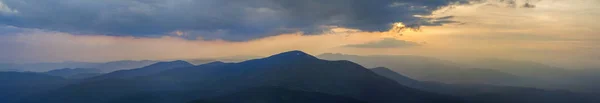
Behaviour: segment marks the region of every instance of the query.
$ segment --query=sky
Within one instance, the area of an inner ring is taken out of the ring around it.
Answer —
[[[314,55],[325,53],[340,53],[360,55],[418,55],[458,61],[488,58],[534,61],[567,68],[600,68],[600,29],[600,1],[596,0],[42,0],[0,0],[0,57],[0,63],[24,63],[72,61],[101,62],[119,60],[165,60],[213,58],[244,55],[249,56],[265,56],[291,50],[302,50]]]

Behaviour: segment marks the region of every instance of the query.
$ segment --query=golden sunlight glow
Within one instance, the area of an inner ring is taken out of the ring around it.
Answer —
[[[177,36],[184,36],[185,34],[183,31],[177,30],[170,33],[173,34]]]
[[[395,33],[401,35],[402,35],[402,32],[407,31],[405,30],[409,28],[401,22],[397,22],[393,24],[391,29],[388,31],[391,33]]]
[[[179,59],[208,58],[241,55],[265,56],[291,50],[301,50],[316,55],[329,52],[365,55],[423,55],[441,58],[459,59],[466,58],[502,58],[537,61],[562,65],[583,65],[567,61],[551,61],[555,60],[579,60],[589,62],[596,62],[595,58],[589,57],[599,57],[600,48],[596,45],[600,39],[598,32],[600,21],[596,20],[600,14],[600,7],[592,4],[598,4],[598,1],[573,2],[565,1],[539,1],[534,8],[506,8],[481,4],[475,5],[450,7],[438,10],[431,15],[415,15],[415,17],[434,18],[454,16],[448,20],[462,22],[458,24],[446,24],[439,26],[422,26],[419,30],[413,29],[411,24],[400,22],[392,23],[389,31],[371,32],[334,26],[324,26],[325,30],[322,34],[312,35],[297,33],[284,34],[241,42],[236,42],[220,40],[205,40],[201,38],[194,40],[182,39],[195,34],[181,30],[171,31],[168,36],[157,38],[144,38],[112,36],[75,35],[66,33],[42,32],[34,32],[27,35],[16,35],[16,37],[4,37],[6,42],[15,42],[28,48],[18,48],[32,53],[22,58],[43,58],[38,61],[107,61],[128,59],[135,60],[150,59],[154,60]],[[351,44],[360,44],[379,41],[385,38],[393,38],[399,40],[416,42],[424,45],[408,48],[349,48],[343,46]],[[600,65],[591,63],[590,65]]]

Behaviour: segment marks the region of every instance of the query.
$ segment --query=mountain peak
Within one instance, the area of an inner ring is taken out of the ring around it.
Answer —
[[[180,60],[176,60],[174,61],[169,62],[172,63],[183,63],[181,64],[185,63],[189,63],[186,61]]]
[[[204,63],[207,64],[225,64],[225,62],[219,61],[212,61],[214,62]]]
[[[152,64],[146,67],[154,66],[169,65],[185,65],[192,66],[194,65],[190,63],[182,60],[177,60],[173,61],[165,62],[160,62]]]
[[[211,66],[220,65],[227,64],[227,63],[220,61],[216,61],[212,62],[203,64],[200,64],[204,66],[210,65]]]
[[[292,51],[290,51],[281,53],[274,55],[273,55],[267,58],[287,59],[317,59],[317,58],[309,54],[302,51],[296,50]]]
[[[298,50],[292,50],[294,51],[289,51],[278,54],[275,55],[278,55],[287,54],[302,55],[310,55],[302,51]]]

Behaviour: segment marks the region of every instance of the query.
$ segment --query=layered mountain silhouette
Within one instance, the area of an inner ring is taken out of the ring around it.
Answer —
[[[114,61],[102,63],[82,62],[70,62],[48,63],[38,63],[18,64],[4,63],[0,63],[0,71],[21,71],[40,72],[44,72],[53,70],[57,69],[68,68],[93,68],[99,70],[100,70],[104,73],[106,73],[125,69],[138,68],[152,64],[157,62],[159,61],[143,60],[139,61],[127,60],[123,60],[119,61]]]
[[[101,70],[89,68],[75,68],[73,69],[69,68],[66,68],[62,69],[58,69],[45,72],[43,73],[46,74],[54,76],[59,76],[64,78],[73,79],[83,79],[96,76],[103,74]]]
[[[197,65],[209,63],[218,61],[227,62],[242,62],[247,60],[261,58],[265,58],[261,56],[243,55],[238,55],[236,56],[221,57],[215,58],[195,59],[190,59],[184,60],[192,64]]]
[[[40,72],[44,72],[56,69],[69,68],[87,68],[91,66],[96,64],[97,63],[78,62],[61,62],[59,63],[29,63],[25,64],[5,63],[0,63],[0,68],[12,71],[21,71]]]
[[[419,86],[419,85],[421,82],[408,77],[400,74],[389,69],[384,67],[376,67],[378,68],[373,68],[370,70],[377,74],[388,78],[396,81],[397,82],[406,86],[412,87]]]
[[[130,79],[135,77],[144,76],[145,76],[158,73],[167,70],[175,68],[188,67],[195,66],[185,61],[177,60],[178,61],[164,62],[160,62],[147,66],[140,68],[133,69],[127,70],[121,70],[102,75],[95,77],[89,79],[92,80],[111,79]]]
[[[191,67],[177,68],[164,71],[156,74],[130,79],[107,79],[82,83],[68,86],[46,94],[33,97],[23,102],[26,103],[37,103],[41,102],[50,103],[78,103],[82,102],[91,103],[100,103],[109,102],[113,103],[122,102],[140,101],[165,103],[186,102],[199,99],[204,100],[228,94],[233,94],[240,91],[258,87],[273,86],[293,90],[311,92],[315,92],[351,98],[371,103],[454,103],[461,102],[460,98],[422,91],[401,85],[394,81],[382,76],[380,76],[357,64],[347,61],[332,61],[322,60],[300,51],[290,51],[265,58],[246,61],[238,63],[223,63],[217,62]]]
[[[409,86],[417,89],[443,94],[461,97],[465,99],[467,102],[476,103],[595,103],[600,101],[600,94],[582,93],[576,93],[567,91],[549,90],[545,90],[533,88],[522,87],[500,86],[480,84],[449,84],[434,82],[423,82],[417,81],[385,68],[375,68],[371,70],[379,74],[394,80],[401,84]]]
[[[503,72],[527,78],[532,78],[537,80],[534,84],[530,84],[525,86],[540,88],[553,89],[566,89],[574,91],[585,92],[593,92],[600,93],[600,88],[597,88],[599,85],[587,80],[595,81],[600,80],[596,75],[600,72],[596,72],[592,71],[597,69],[572,70],[561,68],[551,66],[540,63],[528,61],[509,60],[495,59],[482,59],[474,61],[469,64],[476,67],[489,68],[494,70]],[[591,76],[590,73],[594,73]]]
[[[540,63],[528,61],[507,60],[499,59],[487,58],[489,59],[481,59],[468,63],[472,66],[482,68],[487,68],[502,72],[508,73],[524,77],[530,78],[534,78],[542,80],[549,80],[566,79],[573,74],[578,71],[563,69],[565,68],[560,68],[547,65]]]
[[[544,82],[535,78],[528,78],[492,69],[468,68],[465,67],[461,64],[429,57],[405,55],[363,56],[342,54],[326,53],[318,56],[321,58],[329,60],[347,60],[355,62],[368,67],[378,67],[380,66],[390,68],[390,70],[401,73],[411,78],[422,81],[432,81],[446,83],[475,84],[507,85],[510,86],[526,86],[535,87],[535,84]]]
[[[78,80],[67,79],[47,73],[15,72],[0,72],[0,103],[7,103],[258,103],[400,103],[573,103],[598,103],[600,95],[591,93],[578,93],[560,90],[550,90],[522,87],[491,85],[485,83],[498,83],[495,79],[488,77],[480,80],[489,80],[488,82],[476,83],[465,82],[445,83],[430,81],[421,81],[392,68],[379,67],[370,69],[346,60],[323,60],[300,51],[289,51],[264,58],[245,61],[237,63],[212,62],[195,66],[185,61],[160,62],[143,67],[134,69],[121,70],[86,79]],[[426,63],[417,65],[413,64],[407,67],[420,67],[427,64],[426,68],[441,67],[436,69],[425,69],[424,73],[430,70],[443,70],[437,73],[451,76],[442,76],[453,79],[468,79],[487,76],[500,77],[500,81],[506,80],[503,75],[514,76],[512,74],[485,69],[459,69],[468,71],[453,72],[451,68],[443,69],[447,63],[427,65],[440,61],[424,59],[417,59]],[[55,70],[53,73],[71,75],[75,71],[86,71],[77,69]],[[378,62],[383,64],[400,67],[406,63],[386,64],[391,62]],[[593,77],[593,70],[588,74],[579,78],[588,78]],[[507,78],[516,81],[521,78]],[[589,82],[594,79],[584,79]],[[417,61],[407,63],[418,63]],[[419,73],[414,71],[409,73]]]
[[[546,89],[559,89],[582,92],[600,93],[600,83],[594,81],[600,80],[599,69],[576,69],[572,70],[550,66],[540,63],[528,61],[509,60],[497,59],[480,59],[462,64],[455,63],[428,57],[405,55],[388,55],[362,56],[354,55],[325,53],[317,57],[329,60],[349,60],[360,64],[370,68],[378,67],[380,66],[390,68],[390,70],[401,73],[408,77],[423,81],[431,81],[455,84],[481,84],[526,87]]]
[[[572,86],[568,86],[565,88],[573,88],[580,91],[585,92],[587,92],[600,93],[600,82],[596,82],[599,81],[600,81],[600,69],[596,68],[597,69],[589,69],[575,70],[575,72],[571,74],[573,76],[569,76],[568,82],[566,83],[573,84],[581,84],[574,87]]]
[[[109,72],[134,68],[138,68],[142,67],[159,62],[160,61],[144,60],[137,61],[131,60],[124,60],[120,61],[115,61],[103,63],[96,64],[89,68],[96,68],[108,73]]]

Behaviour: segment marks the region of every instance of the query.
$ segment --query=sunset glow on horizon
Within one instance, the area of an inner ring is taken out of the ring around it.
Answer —
[[[362,55],[416,55],[437,57],[449,60],[457,60],[457,57],[474,59],[479,58],[499,58],[538,61],[562,67],[577,68],[584,68],[597,65],[600,49],[596,44],[600,27],[595,19],[600,16],[600,8],[594,5],[600,3],[593,0],[541,0],[534,2],[527,2],[535,5],[535,7],[516,7],[491,0],[490,2],[440,7],[429,15],[412,15],[416,17],[427,18],[420,21],[409,21],[413,24],[431,23],[419,27],[419,30],[407,30],[407,24],[403,22],[389,22],[388,31],[368,31],[341,25],[335,25],[336,18],[331,19],[333,25],[321,24],[321,30],[316,32],[306,32],[291,28],[281,27],[275,30],[287,31],[291,30],[296,32],[281,33],[275,32],[264,32],[267,36],[252,37],[248,39],[243,35],[231,37],[233,31],[221,29],[205,31],[198,31],[191,29],[180,28],[162,35],[139,36],[133,35],[105,35],[105,33],[88,33],[68,32],[51,29],[23,27],[6,23],[0,28],[4,32],[0,37],[0,47],[7,48],[0,53],[0,62],[14,63],[77,61],[100,62],[119,60],[168,60],[202,58],[214,58],[241,55],[267,56],[274,53],[291,50],[302,50],[317,55],[323,53],[342,53]],[[9,1],[2,1],[0,7],[3,16],[19,15],[27,13],[26,9],[17,7],[15,2]],[[379,47],[377,41],[394,39],[398,44],[387,44]],[[278,11],[266,8],[259,9],[255,12],[277,14]],[[246,18],[260,20],[270,17],[266,15]],[[271,25],[253,21],[252,25],[264,26]],[[349,46],[370,43],[376,46]],[[140,8],[132,9],[141,12],[150,12]],[[239,37],[247,40],[227,40]],[[517,1],[518,5],[525,1]],[[340,22],[346,19],[338,18]],[[403,4],[394,4],[398,6]],[[247,25],[243,23],[238,25]]]

